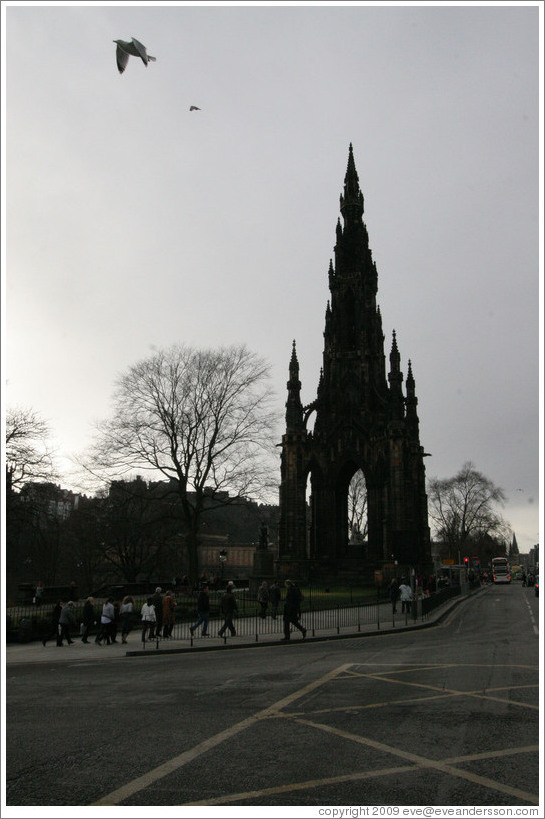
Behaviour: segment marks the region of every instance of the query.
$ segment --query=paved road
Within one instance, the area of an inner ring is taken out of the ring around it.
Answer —
[[[140,657],[104,653],[63,655],[63,660],[7,664],[6,799],[8,805],[73,806],[102,806],[177,806],[181,815],[191,815],[194,806],[439,805],[538,806],[539,681],[538,606],[532,591],[513,586],[490,587],[456,606],[437,627],[413,631],[368,635],[332,641],[311,641],[240,649]]]

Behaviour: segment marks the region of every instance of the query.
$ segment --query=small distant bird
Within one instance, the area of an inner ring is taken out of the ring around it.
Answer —
[[[133,37],[130,42],[121,40],[113,40],[117,45],[116,53],[117,65],[119,73],[123,73],[127,65],[128,61],[130,55],[140,57],[146,66],[148,65],[148,61],[156,61],[155,57],[148,55],[145,46]]]
[[[189,109],[191,111],[197,111],[202,110],[198,107],[193,105],[191,105]]]

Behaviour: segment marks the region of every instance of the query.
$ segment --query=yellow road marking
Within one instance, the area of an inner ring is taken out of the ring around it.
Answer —
[[[447,774],[461,778],[483,786],[535,804],[539,804],[539,796],[472,773],[457,768],[443,761],[430,759],[414,753],[393,747],[369,738],[358,735],[330,726],[295,717],[294,722],[307,725],[356,742],[383,752],[398,756],[425,768],[431,768]]]
[[[360,679],[372,679],[397,685],[419,688],[439,692],[440,694],[458,697],[467,696],[478,699],[483,699],[535,710],[539,710],[539,706],[498,697],[490,696],[478,691],[467,691],[447,688],[421,683],[412,682],[393,679],[383,675],[373,674],[361,674]],[[517,686],[511,687],[516,688]]]
[[[390,775],[411,772],[427,766],[417,765],[402,765],[404,766],[382,768],[375,770],[305,781],[256,790],[236,793],[194,802],[183,803],[183,806],[216,805],[260,798],[271,795],[318,788]],[[443,764],[450,764],[487,759],[517,754],[534,752],[538,750],[539,746],[533,745],[519,748],[507,749],[497,751],[485,752],[443,760]]]
[[[540,746],[527,746],[521,749],[505,749],[443,760],[434,760],[389,746],[382,743],[309,720],[283,710],[299,699],[331,681],[357,677],[377,680],[422,688],[436,692],[425,697],[400,700],[382,703],[321,710],[315,714],[384,706],[396,702],[407,703],[457,696],[477,696],[476,692],[467,692],[390,679],[380,674],[353,674],[354,663],[349,663],[341,666],[257,713],[213,736],[101,798],[93,805],[110,805],[119,804],[150,785],[176,771],[218,745],[262,720],[273,718],[289,719],[405,759],[411,764],[286,785],[238,794],[232,794],[199,802],[186,803],[190,805],[210,805],[238,801],[267,795],[311,788],[426,768],[431,768],[516,797],[538,805],[539,799],[535,795],[453,767],[456,763],[520,753],[536,752]],[[456,667],[451,664],[423,666],[415,664],[410,670],[423,670],[444,667]],[[478,694],[479,699],[503,700]],[[531,687],[535,686],[507,686],[503,688]],[[376,664],[367,664],[376,668]]]
[[[305,711],[301,711],[289,712],[293,716],[300,716],[302,715],[311,716],[329,713],[340,713],[350,711],[360,711],[377,708],[381,708],[396,705],[401,705],[417,703],[449,698],[455,696],[448,690],[443,693],[434,693],[427,696],[415,697],[404,697],[362,705],[355,704]],[[529,688],[539,689],[539,684],[529,684],[527,685],[508,686],[486,689],[491,691],[502,690],[515,690]],[[463,692],[472,695],[477,693],[476,691]],[[509,703],[514,702],[511,700],[501,700]],[[537,707],[528,705],[532,708]]]
[[[315,788],[367,779],[415,770],[415,765],[406,765],[371,771],[361,772],[294,783],[256,790],[232,794],[199,801],[185,803],[181,806],[216,805],[250,799],[261,798],[265,796]]]
[[[117,804],[132,796],[137,792],[153,784],[158,780],[170,774],[191,762],[195,759],[228,739],[252,726],[257,722],[274,714],[327,682],[350,666],[350,664],[345,664],[327,673],[321,678],[292,693],[271,706],[262,710],[240,722],[224,730],[162,764],[106,795],[92,805],[112,805]]]

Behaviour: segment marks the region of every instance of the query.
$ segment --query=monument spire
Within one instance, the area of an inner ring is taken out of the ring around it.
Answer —
[[[303,427],[303,409],[300,397],[301,383],[299,379],[299,364],[296,352],[296,343],[294,339],[292,347],[292,353],[289,366],[289,379],[287,383],[288,396],[286,403],[286,431],[289,433],[300,431]]]

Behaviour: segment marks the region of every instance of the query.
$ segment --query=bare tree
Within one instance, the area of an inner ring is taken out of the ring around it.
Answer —
[[[190,576],[198,578],[198,545],[203,513],[236,498],[258,495],[273,480],[272,461],[276,417],[271,408],[272,394],[268,386],[269,370],[265,362],[242,346],[200,351],[184,346],[173,346],[131,367],[116,383],[113,416],[99,427],[99,434],[92,452],[91,469],[102,476],[117,477],[145,470],[162,474],[178,497],[188,555]]]
[[[6,486],[7,490],[22,486],[26,483],[32,481],[52,481],[57,477],[53,458],[53,450],[49,444],[50,432],[48,424],[32,409],[18,407],[8,409],[6,413]]]
[[[507,535],[509,528],[497,508],[504,505],[506,498],[502,489],[494,485],[492,481],[476,470],[473,462],[466,462],[453,478],[440,480],[436,478],[429,480],[428,489],[429,514],[434,524],[435,535],[454,551],[479,542],[485,538],[502,539]]]
[[[357,539],[363,543],[367,537],[368,529],[367,506],[367,491],[365,478],[362,471],[358,470],[351,479],[348,490],[348,504],[349,530],[351,538],[357,543]]]

